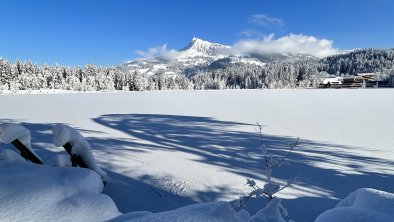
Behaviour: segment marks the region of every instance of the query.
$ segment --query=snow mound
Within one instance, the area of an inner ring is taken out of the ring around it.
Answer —
[[[100,193],[104,187],[100,176],[90,170],[78,168],[51,167],[43,165],[38,165],[27,162],[18,162],[0,161],[0,221],[46,221],[51,222],[55,221],[59,222],[64,221],[104,221],[120,215],[119,211],[111,198]]]
[[[82,157],[86,164],[89,168],[95,171],[105,180],[106,178],[106,174],[97,164],[94,158],[90,145],[86,139],[78,132],[74,129],[68,126],[61,124],[56,124],[53,129],[53,141],[55,145],[59,147],[65,145],[63,144],[70,143],[72,146],[72,153]]]
[[[214,222],[242,222],[249,221],[250,217],[249,213],[245,211],[235,212],[229,203],[225,202],[213,202],[209,203],[203,203],[195,204],[180,208],[175,210],[163,212],[156,213],[142,212],[132,212],[111,220],[107,222],[145,222],[156,221],[167,222],[186,221],[191,222],[195,221]]]
[[[31,148],[31,138],[30,131],[24,127],[20,125],[11,123],[4,123],[0,125],[0,141],[4,143],[8,144],[17,139],[19,139],[26,147]]]
[[[55,155],[52,159],[52,166],[59,167],[71,167],[72,165],[72,163],[69,155],[61,154],[57,154],[59,155]]]
[[[19,154],[12,150],[6,149],[7,150],[3,150],[0,154],[0,160],[9,161],[21,161],[25,162],[26,160],[19,155]]]
[[[275,199],[268,204],[265,208],[256,213],[256,215],[252,216],[245,210],[235,211],[229,202],[214,202],[194,204],[170,211],[156,213],[152,213],[144,211],[132,212],[122,215],[107,222],[158,222],[156,221],[165,222],[181,221],[194,222],[202,222],[200,221],[209,222],[284,222],[288,221],[283,218],[283,214],[280,212],[283,207],[279,199]]]
[[[394,194],[382,191],[372,189],[368,188],[362,188],[357,190],[352,193],[347,197],[338,203],[338,205],[334,208],[324,212],[318,216],[315,222],[330,222],[334,221],[339,222],[383,222],[392,221],[394,217]]]
[[[288,221],[284,219],[283,216],[287,217],[287,211],[283,206],[280,199],[273,199],[265,208],[256,213],[256,214],[253,218],[252,222],[285,222]]]

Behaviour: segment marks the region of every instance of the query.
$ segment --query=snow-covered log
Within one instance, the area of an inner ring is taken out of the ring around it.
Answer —
[[[17,124],[9,123],[4,123],[0,125],[0,142],[2,142],[8,144],[13,144],[20,152],[21,156],[25,158],[30,160],[35,163],[41,164],[43,163],[42,161],[36,153],[32,150],[31,143],[31,135],[29,130],[22,126]]]
[[[72,149],[70,150],[71,154],[75,154],[77,159],[81,158],[84,165],[82,166],[83,168],[86,163],[86,167],[97,172],[105,181],[106,177],[106,174],[97,164],[94,158],[90,144],[88,142],[81,134],[71,127],[61,124],[56,124],[53,129],[53,141],[55,145],[59,147],[67,144],[71,145]]]

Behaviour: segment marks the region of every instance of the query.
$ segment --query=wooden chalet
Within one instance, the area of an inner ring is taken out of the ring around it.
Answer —
[[[339,77],[335,77],[327,78],[320,84],[319,88],[362,88],[369,87],[367,88],[375,87],[373,88],[384,87],[388,87],[389,83],[388,81],[379,81],[375,80],[375,74],[373,73],[360,73],[354,76],[343,77],[343,78]]]

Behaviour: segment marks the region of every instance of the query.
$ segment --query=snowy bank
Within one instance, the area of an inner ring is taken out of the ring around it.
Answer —
[[[175,210],[163,212],[156,213],[144,212],[132,212],[111,220],[107,222],[141,222],[160,221],[164,222],[177,221],[198,221],[213,222],[211,221],[220,222],[240,222],[249,221],[250,216],[246,211],[242,211],[239,213],[235,213],[231,207],[229,203],[223,202],[213,202],[211,203],[205,203],[195,204],[180,208]]]
[[[347,197],[338,203],[338,205],[334,208],[324,212],[318,216],[315,222],[333,222],[331,221],[340,222],[384,222],[393,221],[394,217],[394,194],[382,191],[372,189],[368,188],[362,188],[357,190],[352,193]]]
[[[280,200],[276,199],[269,204],[263,209],[258,212],[252,217],[247,211],[243,210],[236,212],[229,202],[214,202],[194,204],[170,211],[155,213],[145,212],[147,211],[132,212],[122,215],[107,222],[177,222],[181,222],[185,221],[190,222],[202,222],[200,221],[209,222],[286,222],[280,210]]]
[[[280,209],[280,200],[274,200],[265,208],[259,211],[256,215],[252,216],[245,210],[236,212],[229,202],[215,202],[194,204],[171,211],[152,213],[144,211],[131,212],[122,215],[111,198],[102,194],[103,184],[99,175],[89,169],[65,167],[53,167],[26,162],[14,161],[0,161],[0,221],[59,221],[108,221],[112,222],[145,221],[180,221],[233,222],[284,222]]]
[[[99,175],[92,171],[87,169],[63,167],[53,167],[25,162],[20,162],[0,161],[0,221],[46,221],[51,222],[55,221],[59,222],[64,221],[104,221],[120,215],[119,211],[111,198],[101,193],[103,189],[103,184]]]

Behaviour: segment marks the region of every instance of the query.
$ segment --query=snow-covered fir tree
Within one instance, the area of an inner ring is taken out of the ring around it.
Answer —
[[[186,57],[174,60],[156,58],[148,60],[136,60],[131,63],[114,67],[103,67],[89,64],[82,67],[61,66],[56,64],[51,66],[45,65],[41,66],[28,62],[17,61],[12,63],[0,57],[0,90],[9,90],[13,91],[24,90],[56,89],[82,91],[119,90],[135,91],[156,90],[244,89],[311,87],[315,88],[328,76],[344,76],[355,75],[359,73],[371,72],[376,73],[376,80],[388,80],[390,85],[394,87],[394,49],[384,50],[370,48],[332,56],[319,60],[315,58],[293,59],[274,59],[270,57],[270,63],[263,63],[256,58],[246,57],[213,57],[212,52],[216,47],[223,48],[216,45],[212,46],[201,40],[195,40],[196,48],[193,44],[183,52]],[[211,54],[197,54],[196,50],[207,51]]]

